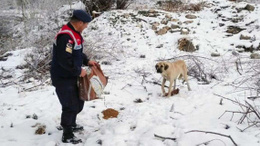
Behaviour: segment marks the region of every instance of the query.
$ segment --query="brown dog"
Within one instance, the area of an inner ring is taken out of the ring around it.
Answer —
[[[165,91],[164,86],[167,79],[170,83],[168,93],[168,97],[172,96],[171,95],[173,82],[174,84],[173,90],[175,90],[176,84],[176,79],[179,77],[180,80],[182,77],[185,79],[183,80],[187,82],[188,89],[189,91],[191,90],[188,82],[187,69],[187,67],[184,61],[182,60],[177,60],[179,61],[171,62],[161,62],[157,63],[155,67],[157,71],[157,73],[161,73],[163,79],[161,87],[163,94],[164,95],[165,95]]]

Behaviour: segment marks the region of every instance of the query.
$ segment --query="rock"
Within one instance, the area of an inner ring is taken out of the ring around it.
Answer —
[[[178,25],[172,24],[171,27],[171,29],[177,29],[181,27]]]
[[[155,17],[159,16],[158,12],[154,10],[144,11],[146,10],[142,11],[138,11],[138,14],[148,17]]]
[[[236,51],[240,53],[243,53],[244,51],[244,49],[242,48],[238,48]]]
[[[143,101],[143,100],[139,98],[140,99],[137,99],[133,102],[136,103],[142,103]]]
[[[130,16],[130,14],[128,13],[126,13],[122,16],[125,18],[129,18]]]
[[[181,34],[184,35],[188,35],[189,34],[189,30],[187,29],[181,29]]]
[[[156,13],[150,13],[149,12],[148,17],[155,17],[160,16]]]
[[[172,18],[173,17],[169,14],[167,14],[166,13],[165,18],[169,19],[168,20]]]
[[[152,25],[152,30],[157,30],[157,27],[154,25]]]
[[[102,61],[101,64],[106,65],[112,65],[112,63],[108,61]]]
[[[196,50],[192,42],[189,40],[185,38],[182,38],[178,40],[178,48],[179,50],[188,52],[192,52],[196,51]]]
[[[194,22],[191,20],[187,20],[189,21],[185,21],[182,23],[187,24],[189,24]]]
[[[11,53],[5,53],[4,55],[0,55],[0,61],[5,61],[9,58],[7,57],[14,55]]]
[[[180,21],[176,23],[179,25],[182,25],[182,22]]]
[[[249,47],[242,45],[243,46],[239,45],[235,47],[238,48],[241,50],[244,50],[241,52],[245,52],[243,51],[248,52],[252,52],[257,49],[252,46],[254,45],[249,46]]]
[[[169,30],[170,33],[177,33],[177,32],[181,33],[181,30]]]
[[[237,23],[243,21],[243,17],[240,17],[236,18],[227,19],[230,20],[234,23]]]
[[[38,116],[35,114],[33,114],[32,118],[36,120],[38,120]]]
[[[155,22],[151,25],[153,25],[157,27],[161,24],[159,22]]]
[[[35,130],[35,134],[41,135],[46,133],[46,126],[44,125],[39,125],[36,131]]]
[[[237,12],[239,13],[243,10],[252,11],[254,11],[255,7],[249,4],[248,4],[243,8],[237,8]]]
[[[245,53],[246,52],[252,52],[256,49],[252,46],[254,45],[252,45],[249,47],[244,46]]]
[[[155,30],[157,30],[157,27],[161,24],[157,22],[154,22],[152,25],[152,29]]]
[[[216,52],[212,52],[211,55],[213,57],[219,57],[220,55],[220,53]]]
[[[233,34],[237,34],[243,30],[244,30],[246,29],[235,26],[228,26],[228,30],[225,32]]]
[[[240,36],[240,40],[250,40],[252,38],[250,36],[246,36],[242,34]]]
[[[180,20],[178,19],[171,19],[172,22],[178,22]]]
[[[233,50],[232,53],[232,55],[237,56],[239,56],[239,52],[235,50]]]
[[[252,53],[250,56],[251,59],[260,59],[260,54],[258,53]]]
[[[146,56],[144,55],[140,55],[140,58],[146,58]]]
[[[155,13],[157,12],[153,9],[151,9],[147,12],[151,13]]]
[[[166,18],[162,19],[161,24],[163,24],[167,25],[168,24],[168,20],[169,19]]]
[[[224,23],[219,23],[220,28],[221,27],[225,25]]]
[[[162,35],[167,33],[167,31],[171,29],[169,26],[166,26],[164,27],[157,32],[158,35]]]
[[[103,143],[101,139],[99,139],[95,142],[99,145],[103,145],[101,144]]]
[[[163,44],[160,44],[155,47],[157,48],[162,48],[163,46]]]
[[[167,26],[162,27],[165,29],[167,29],[167,31],[171,29],[171,27]]]
[[[185,16],[185,18],[190,19],[196,19],[197,17],[197,16],[190,14],[189,14]]]
[[[136,27],[141,28],[143,28],[142,24],[138,23],[136,26]]]
[[[244,9],[250,11],[254,11],[255,7],[249,4],[248,3]]]

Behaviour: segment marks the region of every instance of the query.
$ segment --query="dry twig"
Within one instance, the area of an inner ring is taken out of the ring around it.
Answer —
[[[190,130],[192,131],[185,132],[185,134],[195,132],[200,132],[208,134],[209,132],[209,134],[213,134],[225,137],[229,138],[235,146],[237,146],[237,144],[236,143],[230,135],[227,135],[219,133],[207,131],[195,130]]]
[[[238,124],[242,124],[246,118],[248,120],[249,126],[243,130],[240,129],[241,133],[242,132],[251,127],[256,126],[260,123],[260,114],[258,110],[251,104],[247,101],[244,102],[247,104],[243,104],[236,100],[236,101],[231,99],[225,98],[225,97],[214,93],[214,95],[221,97],[223,100],[223,98],[231,101],[234,103],[238,104],[243,111],[227,111],[227,110],[218,118],[220,119],[224,114],[228,112],[233,114],[232,115],[231,120],[233,119],[234,114],[242,114],[242,117],[239,119]],[[252,116],[249,115],[252,113],[258,118],[252,120]],[[254,123],[252,124],[249,123]]]
[[[167,139],[171,140],[176,141],[176,138],[166,137],[161,136],[154,134],[155,137],[159,138],[164,140]]]
[[[214,139],[207,141],[196,145],[196,146],[200,146],[200,145],[204,146],[209,144],[210,142],[218,140],[219,141],[220,141],[225,145],[226,145],[222,140],[218,139]]]
[[[248,107],[247,106],[234,100],[230,99],[218,94],[214,93],[212,94],[215,95],[225,99],[233,102],[244,107]]]

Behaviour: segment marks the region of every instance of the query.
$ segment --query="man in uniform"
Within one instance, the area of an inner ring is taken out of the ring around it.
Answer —
[[[50,69],[52,84],[55,86],[56,92],[62,107],[61,122],[62,130],[63,128],[62,142],[67,143],[71,143],[76,144],[82,142],[82,141],[74,136],[73,132],[82,131],[84,127],[76,124],[76,120],[77,114],[81,112],[84,105],[84,101],[79,98],[78,86],[77,85],[78,77],[83,77],[86,75],[86,71],[82,68],[82,64],[92,66],[98,64],[94,61],[90,61],[87,57],[83,52],[83,38],[81,35],[82,31],[87,27],[89,22],[92,20],[90,15],[82,10],[74,10],[71,18],[69,22],[61,28],[61,30],[57,33],[53,47],[53,53],[51,65],[51,71]]]

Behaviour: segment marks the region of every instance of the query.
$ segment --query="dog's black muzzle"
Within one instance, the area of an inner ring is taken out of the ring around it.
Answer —
[[[157,73],[162,73],[162,70],[161,69],[157,69]]]

